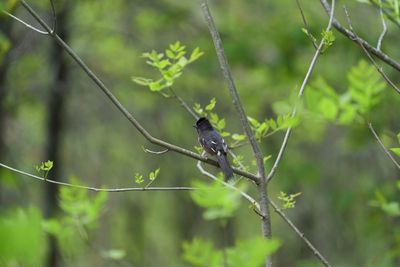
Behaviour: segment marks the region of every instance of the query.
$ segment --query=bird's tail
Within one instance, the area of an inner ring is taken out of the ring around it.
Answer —
[[[227,181],[231,178],[233,177],[233,170],[229,162],[226,154],[219,152],[218,152],[217,156],[217,160],[221,169],[224,174],[225,178],[225,181]]]

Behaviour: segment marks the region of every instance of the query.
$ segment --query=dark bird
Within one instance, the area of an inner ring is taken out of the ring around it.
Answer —
[[[233,177],[233,170],[229,162],[227,157],[227,153],[228,147],[224,140],[221,136],[212,126],[208,119],[204,117],[199,118],[194,126],[196,129],[198,134],[198,138],[199,142],[205,151],[209,154],[217,156],[217,160],[221,169],[224,174],[226,182]]]

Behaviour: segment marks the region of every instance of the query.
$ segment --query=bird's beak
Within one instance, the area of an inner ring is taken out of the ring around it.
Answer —
[[[197,126],[195,125],[192,126],[197,129]]]

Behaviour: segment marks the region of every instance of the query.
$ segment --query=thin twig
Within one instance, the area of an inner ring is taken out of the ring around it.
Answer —
[[[400,165],[393,156],[390,152],[385,146],[377,134],[373,127],[371,123],[369,121],[368,126],[369,128],[372,133],[379,144],[390,159],[395,165],[400,171]]]
[[[383,12],[389,20],[393,22],[396,26],[400,27],[400,21],[396,18],[388,11],[385,9],[383,9]],[[379,8],[382,6],[380,5],[373,0],[368,1],[373,4],[375,6]]]
[[[157,154],[158,155],[167,153],[169,150],[170,149],[161,150],[163,151],[156,151],[150,150],[146,148],[143,146],[142,145],[142,150],[143,148],[144,152],[153,154]]]
[[[384,37],[387,32],[387,27],[383,13],[382,1],[380,0],[379,0],[380,4],[380,10],[379,8],[380,13],[380,17],[382,22],[382,25],[383,29],[379,37],[377,45],[377,50],[379,50],[380,52],[382,43]]]
[[[315,67],[317,60],[321,53],[322,49],[324,45],[324,40],[322,39],[319,44],[317,49],[312,59],[308,69],[298,93],[298,99],[302,98],[305,88],[308,82]],[[289,139],[292,131],[292,126],[287,129],[277,157],[267,177],[267,182],[269,182],[273,177],[278,167],[286,148]],[[331,30],[334,14],[335,0],[332,0],[332,7],[330,14],[329,21],[325,31],[327,32]],[[291,118],[296,117],[297,109],[296,105],[291,114]]]
[[[304,26],[307,31],[307,35],[311,41],[315,49],[317,49],[317,45],[315,41],[315,40],[311,34],[307,21],[302,8],[299,0],[296,0],[296,2],[300,11],[302,19]]]
[[[48,32],[40,30],[31,25],[26,22],[25,22],[17,17],[11,14],[4,10],[1,11],[15,20],[19,22],[30,29],[40,34],[46,35],[50,34]]]
[[[196,121],[200,118],[199,117],[187,104],[180,96],[176,94],[172,87],[169,87],[170,90],[175,99],[177,99],[180,103],[187,111],[187,112],[191,114]]]
[[[352,32],[354,40],[358,43],[370,61],[381,75],[384,80],[398,93],[400,94],[400,88],[397,87],[386,74],[381,66],[379,66],[367,49],[361,41],[361,40],[356,33],[353,28],[349,13],[347,9],[344,5],[344,9],[347,21],[351,32]]]
[[[57,24],[57,17],[55,8],[53,0],[50,0],[50,3],[52,12],[53,20],[53,24],[52,31],[53,33],[56,32]]]
[[[271,199],[267,199],[273,208],[274,211],[288,224],[290,228],[294,230],[294,231],[305,243],[317,258],[321,261],[324,266],[328,267],[332,266],[329,263],[318,250],[318,249],[313,246],[313,245],[305,236],[294,224],[284,213]]]
[[[98,192],[109,192],[111,193],[116,192],[139,191],[167,191],[188,190],[194,190],[197,188],[189,187],[138,187],[116,188],[101,188],[86,186],[70,184],[71,183],[60,182],[56,180],[40,177],[14,168],[4,164],[0,163],[0,167],[2,167],[9,170],[23,175],[29,177],[46,182],[62,186],[66,186],[74,188],[83,189]]]
[[[95,83],[106,95],[117,108],[129,121],[148,141],[154,144],[167,148],[180,154],[185,155],[194,159],[199,160],[211,165],[219,167],[218,163],[214,160],[209,159],[202,157],[198,154],[191,151],[169,143],[154,137],[139,123],[136,119],[119,101],[111,92],[108,88],[94,73],[73,50],[55,33],[52,33],[51,29],[40,17],[26,2],[25,0],[21,0],[21,3],[24,7],[46,30],[55,40],[75,61],[83,70]],[[233,167],[233,171],[237,174],[245,177],[251,180],[256,183],[258,182],[258,176],[238,169]]]
[[[354,41],[358,44],[362,43],[363,45],[368,51],[376,56],[384,62],[392,67],[397,70],[400,71],[400,63],[396,61],[390,57],[388,55],[377,49],[371,45],[366,41],[360,38],[359,39],[360,42],[357,42],[355,38],[353,33],[344,27],[335,19],[334,18],[332,23],[333,25],[338,31],[351,40]],[[327,0],[320,0],[320,1],[324,8],[327,13],[330,14],[331,12],[331,8],[328,3]]]

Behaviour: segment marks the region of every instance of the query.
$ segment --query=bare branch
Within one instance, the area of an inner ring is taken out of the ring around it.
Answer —
[[[142,145],[142,150],[143,148],[144,152],[153,154],[157,154],[158,155],[167,153],[169,150],[170,149],[166,149],[161,151],[153,151],[148,149],[143,146]]]
[[[198,121],[199,117],[189,106],[180,96],[176,94],[172,87],[169,87],[169,88],[171,92],[174,97],[175,98],[179,101],[181,105],[185,108],[187,112],[191,114],[196,121],[197,119]]]
[[[321,53],[322,49],[324,45],[324,39],[322,39],[319,44],[317,49],[312,59],[309,67],[298,93],[298,98],[301,99],[303,95],[306,86],[308,82],[315,67],[317,60]],[[269,182],[273,177],[278,167],[283,155],[285,150],[292,131],[292,127],[289,127],[286,131],[285,135],[276,159],[267,177],[267,182]],[[332,0],[332,8],[331,10],[328,24],[326,28],[326,32],[330,31],[334,17],[335,0]],[[295,117],[297,112],[297,107],[295,106],[291,115],[291,119]]]
[[[364,40],[360,38],[359,39],[360,42],[357,42],[355,38],[353,33],[344,27],[335,19],[333,19],[333,25],[338,31],[351,40],[356,42],[357,44],[362,43],[366,50],[376,56],[384,62],[392,67],[398,71],[400,71],[400,63],[399,63],[381,51],[377,49]],[[320,0],[320,1],[324,8],[327,13],[329,14],[331,13],[331,9],[327,1],[328,0]]]
[[[387,27],[383,13],[382,1],[380,0],[379,0],[380,4],[380,8],[379,8],[381,20],[382,22],[383,29],[379,37],[377,45],[377,50],[379,50],[380,52],[382,43],[384,37],[387,32]]]
[[[382,8],[383,12],[389,20],[393,22],[396,26],[400,27],[400,21],[395,18],[391,13],[386,10],[387,9]],[[381,8],[382,7],[381,0],[380,0],[380,4],[376,3],[376,1],[372,0],[368,1],[375,6],[379,8]]]
[[[46,35],[50,34],[48,32],[40,30],[31,25],[27,23],[15,16],[11,14],[4,10],[1,11],[15,20],[19,22],[28,28],[40,34]]]
[[[390,159],[395,165],[400,171],[400,165],[392,155],[388,149],[386,148],[381,140],[374,129],[371,123],[369,121],[368,126],[369,128],[372,133],[379,144]]]
[[[139,123],[136,119],[119,101],[111,92],[108,88],[94,73],[73,50],[55,33],[51,29],[39,16],[26,2],[25,0],[21,0],[22,4],[25,8],[46,30],[55,40],[75,61],[83,70],[95,83],[106,95],[117,108],[128,120],[148,141],[152,143],[166,148],[170,150],[192,158],[198,160],[202,161],[208,164],[213,165],[219,167],[218,163],[214,160],[208,159],[201,156],[191,151],[169,143],[154,137]],[[237,174],[245,177],[257,183],[258,181],[258,176],[238,169],[233,167],[233,171]]]
[[[233,80],[228,62],[224,52],[221,39],[208,6],[207,0],[201,0],[200,3],[203,13],[205,19],[210,33],[213,40],[216,52],[220,65],[223,75],[227,83],[229,91],[231,95],[233,104],[235,107],[240,119],[242,125],[249,140],[253,150],[254,155],[256,159],[259,175],[264,180],[264,166],[262,154],[253,132],[250,126],[246,115],[242,105]]]
[[[294,231],[305,243],[311,250],[316,257],[321,261],[324,266],[328,267],[332,266],[329,263],[317,249],[313,245],[305,236],[294,224],[285,214],[271,199],[267,199],[273,208],[276,213],[288,224],[290,228],[294,230]]]
[[[309,36],[310,41],[311,39],[312,45],[313,45],[315,49],[317,49],[317,45],[314,39],[311,35],[307,21],[302,8],[299,0],[296,0],[296,2],[300,11],[302,19],[304,26],[308,33],[307,36]]]
[[[16,173],[22,174],[22,175],[46,182],[62,186],[72,187],[73,188],[84,189],[97,192],[108,192],[112,193],[116,192],[139,191],[167,191],[188,190],[194,190],[197,188],[189,187],[140,187],[118,188],[101,188],[93,187],[78,185],[62,182],[55,180],[41,177],[19,170],[11,167],[4,164],[0,163],[0,166]]]
[[[348,12],[346,7],[343,7],[344,9],[350,30],[353,35],[354,41],[356,41],[360,46],[370,61],[381,75],[386,82],[398,93],[400,94],[400,88],[397,87],[386,74],[383,70],[383,68],[379,66],[367,49],[361,41],[361,40],[355,32],[353,28],[351,20]]]

